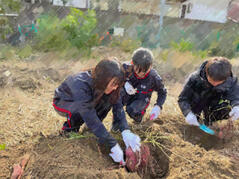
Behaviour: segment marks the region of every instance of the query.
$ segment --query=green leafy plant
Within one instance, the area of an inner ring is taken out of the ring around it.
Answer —
[[[193,43],[192,43],[188,41],[183,40],[185,39],[181,39],[179,43],[174,42],[170,42],[172,43],[170,44],[172,48],[177,50],[181,52],[192,51],[194,46]]]
[[[61,20],[53,13],[46,15],[41,16],[37,21],[39,27],[38,32],[36,36],[36,41],[34,45],[37,49],[46,51],[53,50],[61,50],[73,48],[77,48],[83,55],[89,55],[92,47],[98,45],[99,39],[97,34],[93,32],[95,28],[97,23],[95,11],[89,9],[86,13],[78,9],[71,8],[71,12],[65,18]]]
[[[71,44],[79,49],[84,49],[88,50],[92,47],[98,44],[99,40],[98,37],[93,31],[96,27],[97,23],[96,16],[95,12],[93,10],[89,10],[86,12],[84,12],[78,9],[72,8],[70,13],[63,21],[61,25],[61,26],[67,33],[67,38],[71,43]]]
[[[23,59],[29,57],[32,53],[32,48],[28,43],[27,45],[20,49],[19,48],[18,55],[21,59]]]
[[[37,33],[35,38],[34,47],[38,50],[46,51],[53,50],[61,50],[66,48],[69,44],[69,43],[66,38],[66,33],[60,26],[60,19],[55,15],[51,13],[52,14],[47,15],[44,15],[37,19],[38,29],[38,33]]]

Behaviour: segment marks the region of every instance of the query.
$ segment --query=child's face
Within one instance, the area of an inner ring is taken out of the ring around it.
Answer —
[[[151,69],[151,65],[149,68],[146,72],[141,72],[143,71],[139,72],[139,70],[134,64],[134,71],[139,78],[143,78]]]
[[[221,81],[215,81],[208,75],[207,74],[207,79],[210,84],[215,87],[216,86],[217,86],[223,83],[225,80]]]
[[[117,81],[118,81],[116,77],[114,78],[112,78],[108,84],[104,92],[105,94],[109,94],[115,90],[119,87],[119,85]]]

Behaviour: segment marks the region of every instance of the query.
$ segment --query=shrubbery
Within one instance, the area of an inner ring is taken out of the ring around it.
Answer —
[[[192,53],[192,55],[193,55],[197,57],[202,58],[202,59],[207,57],[208,55],[208,51],[206,50],[197,50],[194,48],[194,44],[191,42],[187,41],[183,39],[181,39],[179,43],[173,42],[171,42],[171,48],[172,48],[180,52],[186,52],[188,51]]]
[[[141,46],[141,41],[139,40],[134,40],[130,38],[125,39],[127,38],[115,37],[113,37],[112,42],[111,40],[110,46],[114,47],[118,47],[122,50],[126,52],[128,52],[132,53],[133,51]]]
[[[36,49],[45,51],[52,50],[61,50],[66,49],[71,47],[75,47],[79,50],[86,51],[90,51],[91,47],[98,45],[99,40],[97,35],[93,31],[97,24],[96,15],[93,10],[89,10],[85,12],[74,8],[72,8],[70,13],[65,18],[61,20],[56,15],[50,14],[41,16],[37,21],[38,27],[38,31],[35,38],[34,45]]]

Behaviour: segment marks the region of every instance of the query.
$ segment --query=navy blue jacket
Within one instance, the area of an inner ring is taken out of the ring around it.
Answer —
[[[126,74],[126,80],[135,88],[137,88],[137,94],[135,94],[138,99],[146,99],[146,98],[150,99],[153,91],[157,91],[158,95],[157,102],[155,103],[161,107],[161,108],[165,101],[167,93],[167,91],[164,86],[161,78],[155,70],[153,69],[149,72],[145,78],[138,78],[133,72],[133,66],[129,63],[124,63],[123,66],[124,69]],[[125,90],[126,89],[122,89],[120,98],[117,104],[113,106],[113,113],[114,123],[118,123],[118,121],[122,121],[126,121],[125,113],[123,109],[123,105],[127,105],[128,101],[132,95],[128,95]],[[126,125],[122,122],[119,124],[120,132]]]
[[[157,100],[155,105],[157,105],[161,107],[161,109],[166,99],[167,93],[167,92],[166,88],[165,88],[161,78],[157,72],[156,70],[152,69],[151,70],[144,78],[139,78],[133,71],[133,65],[128,62],[123,64],[123,67],[126,72],[126,81],[128,81],[136,90],[137,88],[137,94],[135,95],[140,95],[144,94],[145,98],[146,98],[150,99],[153,91],[156,91],[158,95]]]
[[[86,124],[92,131],[100,140],[102,142],[107,143],[111,147],[116,146],[117,142],[109,133],[106,129],[98,115],[93,102],[94,98],[93,80],[90,72],[86,71],[88,72],[82,72],[78,74],[73,76],[69,76],[55,91],[55,98],[61,98],[59,99],[67,102],[65,106],[61,106],[61,108],[63,108],[71,112],[72,113],[79,113]],[[129,127],[128,126],[126,119],[122,119],[119,123],[124,123],[122,129],[123,130]],[[106,115],[108,114],[104,114],[104,118]],[[111,104],[110,109],[112,106]]]
[[[210,84],[207,79],[206,74],[205,67],[207,63],[207,61],[205,61],[198,70],[191,74],[187,80],[185,85],[178,99],[179,106],[184,115],[185,116],[196,107],[196,108],[200,108],[200,106],[210,105],[210,106],[218,104],[218,103],[221,99],[224,100],[229,100],[232,107],[233,106],[239,105],[239,85],[236,78],[231,73],[231,77],[227,78],[227,80],[221,84],[215,87]]]

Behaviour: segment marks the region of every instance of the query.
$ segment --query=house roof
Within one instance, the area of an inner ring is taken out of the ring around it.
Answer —
[[[239,0],[235,0],[231,2],[228,9],[228,19],[233,21],[239,23]]]

